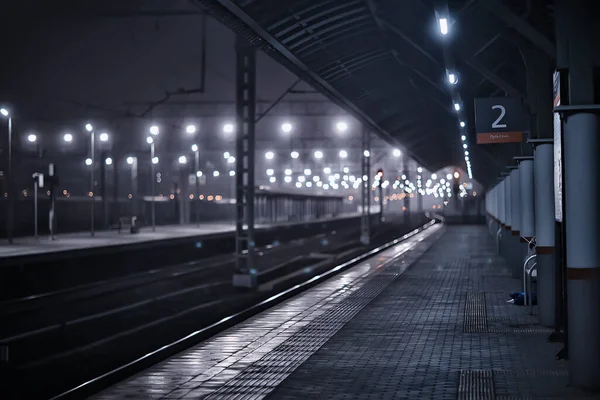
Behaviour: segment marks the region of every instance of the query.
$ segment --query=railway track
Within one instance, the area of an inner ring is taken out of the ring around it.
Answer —
[[[231,255],[222,255],[190,263],[151,270],[117,279],[96,282],[61,291],[33,296],[0,304],[0,317],[5,321],[0,328],[0,347],[8,354],[9,368],[4,367],[3,376],[9,377],[8,390],[0,398],[45,398],[142,355],[198,329],[271,296],[272,292],[248,292],[235,290],[230,283],[233,261]],[[306,278],[317,272],[310,267],[339,261],[365,251],[356,240],[358,233],[351,230],[342,234],[334,231],[299,240],[259,249],[259,266],[265,269],[269,266],[280,265],[280,276],[292,272],[305,271]],[[392,224],[381,226],[374,238],[373,247],[399,234]]]

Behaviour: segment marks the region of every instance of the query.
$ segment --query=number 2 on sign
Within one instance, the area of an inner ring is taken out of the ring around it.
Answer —
[[[502,120],[506,113],[505,107],[501,105],[493,105],[491,110],[500,109],[501,112],[499,117],[492,123],[492,128],[506,128],[507,124],[500,124],[499,122]]]

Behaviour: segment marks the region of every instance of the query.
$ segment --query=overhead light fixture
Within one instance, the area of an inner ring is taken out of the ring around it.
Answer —
[[[448,79],[451,85],[452,84],[456,84],[458,80],[457,79],[456,75],[453,73],[449,73],[448,75]]]
[[[292,124],[288,122],[286,122],[281,125],[281,130],[285,133],[290,133],[292,129]]]
[[[348,129],[348,125],[347,123],[343,121],[340,121],[336,123],[336,130],[339,132],[344,132]]]
[[[460,111],[461,107],[459,103],[454,103],[454,108],[456,111]]]
[[[447,18],[441,18],[437,21],[439,21],[440,32],[444,35],[448,34],[448,22]]]
[[[462,135],[461,138],[462,141],[466,141],[466,136],[464,135]]]
[[[466,125],[464,121],[460,121],[460,127],[464,128]]]
[[[233,133],[234,129],[234,125],[230,123],[225,123],[223,126],[223,132],[227,134]]]
[[[401,151],[398,149],[394,149],[393,152],[393,156],[396,157],[400,157],[401,155]]]
[[[186,133],[190,134],[194,134],[196,131],[196,126],[194,125],[188,125],[186,128]]]

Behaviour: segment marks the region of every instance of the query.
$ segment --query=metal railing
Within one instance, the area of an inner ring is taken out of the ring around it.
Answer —
[[[523,265],[523,281],[524,301],[524,305],[528,305],[528,300],[530,306],[533,307],[533,302],[532,297],[530,300],[528,295],[531,291],[532,284],[531,283],[532,273],[535,269],[537,272],[537,263],[533,263],[529,269],[528,265],[537,258],[536,253],[527,257]]]

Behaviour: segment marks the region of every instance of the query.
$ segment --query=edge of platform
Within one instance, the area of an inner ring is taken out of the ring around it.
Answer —
[[[365,253],[359,255],[348,261],[338,265],[303,282],[270,297],[241,311],[226,317],[208,326],[191,333],[184,337],[151,352],[141,357],[53,397],[49,400],[67,399],[87,397],[138,372],[170,357],[226,329],[276,305],[318,284],[346,269],[350,268],[367,259],[434,226],[439,222],[443,223],[443,219],[435,215],[428,215],[431,221],[412,231]]]

